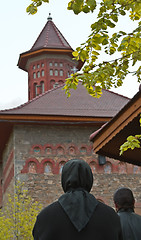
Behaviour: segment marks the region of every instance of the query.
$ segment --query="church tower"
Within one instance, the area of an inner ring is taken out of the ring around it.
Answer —
[[[83,64],[81,61],[77,61],[73,60],[73,56],[72,54],[73,50],[67,41],[61,33],[53,22],[50,13],[47,22],[30,50],[21,54],[20,55],[18,63],[18,67],[24,71],[28,72],[28,101],[43,93],[55,87],[64,83],[65,79],[69,77],[72,72],[73,74],[76,70],[80,70]]]

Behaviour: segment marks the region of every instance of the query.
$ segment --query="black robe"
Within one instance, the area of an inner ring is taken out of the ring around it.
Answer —
[[[33,231],[34,240],[123,240],[122,235],[120,221],[119,217],[115,211],[110,207],[100,202],[98,202],[94,212],[86,226],[79,232],[77,230],[72,223],[62,207],[58,201],[56,201],[42,210],[38,216]]]

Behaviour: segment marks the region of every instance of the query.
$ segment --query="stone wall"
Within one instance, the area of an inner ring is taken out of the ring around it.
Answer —
[[[9,143],[13,147],[14,151],[13,156],[14,156],[13,160],[15,164],[15,181],[20,179],[25,185],[33,199],[41,202],[45,206],[58,199],[58,198],[63,192],[61,186],[61,171],[65,162],[71,159],[84,159],[90,166],[94,175],[94,184],[91,192],[98,198],[102,200],[107,204],[114,207],[112,198],[115,190],[119,187],[124,186],[129,187],[132,189],[136,199],[136,212],[141,213],[141,168],[130,164],[122,163],[113,159],[106,158],[106,162],[103,166],[99,164],[98,156],[92,152],[92,143],[88,141],[90,134],[97,129],[95,126],[79,125],[64,125],[32,126],[15,126],[14,133],[13,144]],[[7,153],[7,161],[12,158],[8,156],[12,154],[9,150]],[[6,155],[3,156],[6,160]]]

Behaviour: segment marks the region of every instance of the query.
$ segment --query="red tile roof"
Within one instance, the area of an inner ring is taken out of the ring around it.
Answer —
[[[4,110],[0,111],[0,115],[3,114],[15,114],[20,115],[18,114],[31,115],[59,116],[63,116],[96,117],[112,117],[116,115],[119,111],[129,100],[129,98],[123,96],[107,90],[103,90],[103,94],[99,99],[91,97],[87,92],[83,85],[79,82],[77,90],[70,90],[71,94],[71,98],[67,98],[64,91],[62,90],[62,86],[48,91],[32,100],[16,108],[8,110]]]
[[[62,34],[58,29],[54,23],[53,22],[51,17],[48,17],[48,20],[46,24],[41,32],[38,37],[31,49],[30,51],[32,51],[43,48],[64,49],[68,49],[73,50],[67,41]]]

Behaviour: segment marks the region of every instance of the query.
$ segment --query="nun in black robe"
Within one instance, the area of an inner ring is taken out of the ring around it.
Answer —
[[[93,175],[90,167],[85,161],[81,160],[70,160],[64,165],[61,178],[62,186],[64,193],[58,200],[45,208],[40,212],[35,223],[33,230],[33,234],[34,240],[123,240],[122,237],[121,227],[119,217],[115,211],[112,208],[101,202],[97,201],[95,197],[90,193],[93,183]]]

